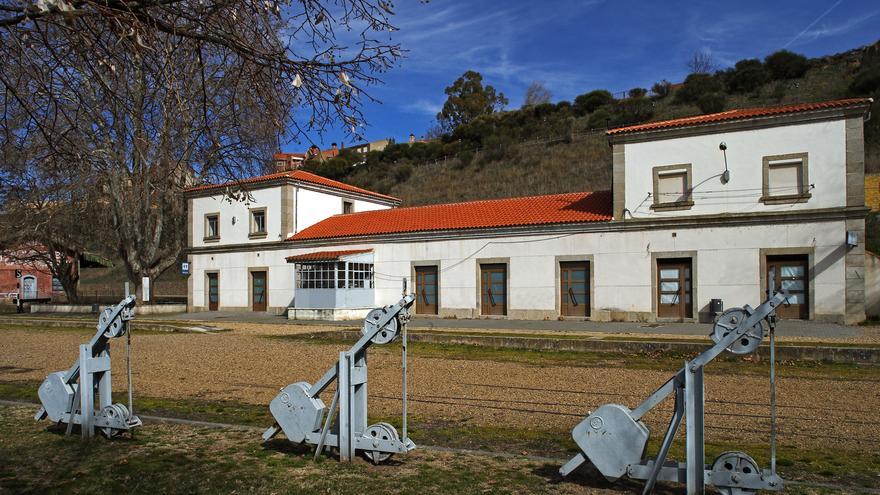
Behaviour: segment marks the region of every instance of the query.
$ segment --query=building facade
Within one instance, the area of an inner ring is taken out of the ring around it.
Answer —
[[[350,215],[333,215],[319,208],[295,229],[277,229],[280,241],[263,250],[234,252],[241,271],[275,266],[276,296],[269,304],[280,312],[287,303],[290,317],[349,318],[360,316],[367,308],[397,301],[404,277],[417,294],[416,313],[441,317],[546,319],[569,318],[640,321],[708,321],[714,316],[718,300],[725,306],[757,305],[773,289],[788,288],[790,304],[780,310],[782,317],[852,323],[865,319],[865,195],[863,121],[870,99],[850,100],[735,111],[608,130],[613,168],[613,190],[408,208],[362,210]],[[220,291],[220,299],[230,298],[232,307],[243,307],[252,288],[243,285]],[[191,290],[191,301],[205,299],[205,283]],[[204,278],[203,261],[194,263],[193,279]],[[193,259],[204,256],[205,245],[193,243]]]

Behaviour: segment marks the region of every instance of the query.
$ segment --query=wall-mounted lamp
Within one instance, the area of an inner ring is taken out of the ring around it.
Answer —
[[[846,236],[846,243],[848,248],[852,248],[858,246],[858,233],[855,231],[847,231]]]
[[[724,163],[725,169],[721,176],[721,180],[722,184],[728,183],[730,179],[730,173],[728,168],[727,161],[726,153],[727,147],[726,143],[722,141],[719,145],[719,149],[723,152]]]

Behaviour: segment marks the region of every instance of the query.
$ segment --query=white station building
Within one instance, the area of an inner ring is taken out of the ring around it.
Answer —
[[[613,158],[613,190],[399,208],[399,200],[300,171],[278,173],[231,184],[198,186],[189,190],[189,310],[267,311],[304,319],[360,319],[369,309],[397,301],[404,277],[416,294],[416,313],[441,317],[534,319],[585,318],[602,321],[707,321],[720,304],[727,307],[759,304],[772,289],[788,288],[790,305],[780,310],[782,317],[848,323],[865,319],[865,224],[863,123],[872,99],[853,99],[776,107],[739,110],[607,130]],[[229,191],[244,188],[250,193],[248,202],[227,201]]]

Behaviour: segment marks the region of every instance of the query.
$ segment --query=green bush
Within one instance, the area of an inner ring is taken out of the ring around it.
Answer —
[[[875,66],[867,69],[864,69],[858,73],[850,85],[849,89],[851,93],[855,95],[866,96],[876,92],[880,89],[880,66]]]
[[[638,88],[633,88],[628,91],[628,97],[632,99],[636,99],[645,97],[648,91],[646,88],[636,87]]]
[[[613,122],[616,124],[631,124],[643,122],[648,120],[653,116],[654,110],[654,104],[651,100],[641,97],[639,98],[628,98],[620,101],[617,110],[617,115]]]
[[[711,93],[721,92],[723,88],[721,81],[713,75],[702,73],[695,73],[688,76],[685,80],[683,86],[676,92],[675,101],[678,103],[695,103],[704,95]]]
[[[664,79],[660,81],[653,84],[651,88],[651,91],[655,97],[662,99],[669,95],[671,91],[671,83]]]
[[[779,50],[765,58],[765,64],[771,78],[775,80],[801,78],[806,72],[810,66],[808,59],[802,55],[786,50]]]
[[[787,89],[787,83],[780,81],[775,84],[772,92],[771,97],[778,102],[782,100],[785,96]]]
[[[564,100],[556,103],[557,112],[558,111],[563,111],[567,112],[571,110],[572,106],[571,102]]]
[[[735,93],[743,93],[752,92],[756,90],[766,83],[769,77],[767,71],[761,61],[757,59],[746,59],[738,61],[735,66],[727,75],[727,80],[726,82],[728,90]]]
[[[595,111],[601,107],[612,103],[614,99],[611,93],[606,90],[595,90],[588,93],[577,96],[574,101],[574,108],[577,115],[581,116],[589,114]]]
[[[702,95],[697,102],[697,105],[704,114],[716,113],[724,110],[726,103],[727,96],[723,93],[719,92],[714,92]]]
[[[611,114],[604,108],[601,108],[593,112],[588,121],[588,127],[592,129],[605,127],[607,125],[607,121],[611,118]]]

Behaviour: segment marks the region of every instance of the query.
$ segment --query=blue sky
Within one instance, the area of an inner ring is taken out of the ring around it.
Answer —
[[[743,58],[761,58],[783,47],[810,56],[835,53],[874,42],[880,37],[880,2],[873,0],[733,1],[723,2],[576,0],[500,1],[398,0],[394,22],[399,29],[391,36],[408,51],[397,67],[381,76],[385,84],[368,89],[382,104],[367,104],[363,109],[368,124],[364,135],[371,140],[395,137],[401,142],[412,132],[419,136],[430,127],[445,98],[443,90],[466,70],[476,70],[484,75],[484,81],[504,93],[510,100],[509,108],[519,108],[528,83],[539,80],[552,92],[552,101],[569,100],[595,88],[621,92],[633,87],[649,87],[658,80],[680,81],[688,74],[686,61],[696,50],[710,52],[716,65],[728,66]],[[309,137],[328,148],[331,142],[346,142],[342,126],[337,130]],[[289,143],[282,147],[286,151],[304,151],[307,145]]]

